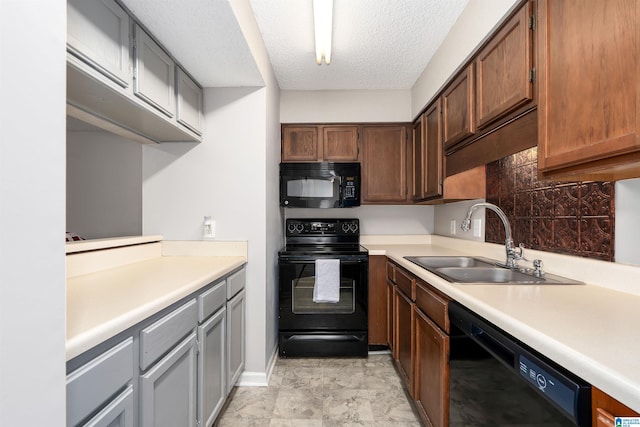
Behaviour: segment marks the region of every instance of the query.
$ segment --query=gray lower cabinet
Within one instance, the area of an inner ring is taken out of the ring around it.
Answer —
[[[131,384],[127,389],[110,402],[106,407],[84,425],[84,427],[134,427],[134,402],[133,387]]]
[[[104,351],[82,366],[68,374],[66,388],[67,416],[67,426],[75,426],[79,425],[92,414],[105,406],[119,391],[130,385],[133,377],[133,337],[128,337],[123,341]]]
[[[242,268],[229,276],[209,285],[114,337],[67,362],[66,400],[67,404],[67,427],[87,426],[96,427],[212,427],[230,391],[245,367],[245,269]]]
[[[140,426],[155,427],[196,426],[197,356],[196,333],[192,333],[158,362],[146,373],[140,377]]]
[[[227,338],[226,329],[226,311],[224,304],[216,313],[198,327],[197,331],[199,344],[198,367],[198,419],[203,427],[211,427],[222,408],[227,395],[226,378],[226,342]]]
[[[246,307],[245,290],[243,289],[227,302],[227,316],[228,346],[227,350],[228,360],[227,364],[228,368],[227,379],[228,377],[227,393],[234,386],[244,368],[245,362],[245,311]]]

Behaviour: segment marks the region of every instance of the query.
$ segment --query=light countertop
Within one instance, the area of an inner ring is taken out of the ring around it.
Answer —
[[[547,272],[583,281],[586,285],[474,285],[452,284],[403,258],[404,256],[433,255],[464,255],[483,256],[500,260],[504,259],[504,246],[429,236],[424,244],[374,243],[375,239],[363,243],[371,255],[385,255],[412,273],[557,363],[635,410],[640,412],[640,334],[637,315],[640,304],[640,268],[535,251],[525,251],[525,255],[543,259]]]
[[[115,261],[110,265],[102,264],[87,272],[87,265],[91,265],[96,257],[103,263],[105,257],[118,258],[118,253],[124,251],[129,258],[131,250],[139,252],[144,245],[122,248],[110,249],[111,255],[101,256],[93,252],[71,256],[85,256],[88,261],[71,259],[68,254],[67,301],[67,325],[66,358],[70,360],[96,345],[112,337],[196,291],[206,285],[227,275],[247,262],[245,242],[245,253],[231,250],[232,256],[210,255],[192,255],[188,256],[164,255],[157,248],[143,255],[131,257],[128,263]],[[148,243],[148,248],[156,244],[159,248],[160,243]]]

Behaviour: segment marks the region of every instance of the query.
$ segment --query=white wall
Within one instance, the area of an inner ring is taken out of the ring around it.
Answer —
[[[411,90],[370,90],[355,90],[353,91],[282,91],[280,99],[280,115],[282,123],[300,123],[311,122],[315,123],[362,122],[407,122],[411,120],[410,104],[411,100]]]
[[[3,1],[0,5],[0,91],[4,101],[0,106],[0,275],[0,426],[61,426],[65,424],[65,249],[64,245],[65,205],[65,83],[66,2]]]
[[[142,145],[105,131],[87,131],[73,132],[67,131],[67,198],[66,202],[67,212],[67,231],[73,231],[86,239],[134,235],[140,235],[142,231]]]
[[[288,208],[284,209],[286,218],[358,218],[360,222],[360,233],[367,235],[421,235],[434,233],[434,210],[432,206],[411,206],[391,205],[387,206],[379,205],[366,205],[358,207],[343,209],[322,209]]]
[[[412,88],[411,117],[416,117],[452,74],[491,31],[495,26],[519,0],[469,0],[468,4],[427,66]]]
[[[633,179],[615,182],[615,261],[627,264],[640,265],[640,252],[638,248],[638,242],[640,242],[640,179]]]
[[[206,88],[204,95],[204,137],[201,143],[175,143],[143,147],[143,234],[161,234],[167,239],[197,240],[202,238],[202,218],[209,214],[216,223],[216,238],[220,240],[248,240],[246,335],[246,367],[240,381],[244,383],[264,383],[269,361],[276,349],[277,327],[277,252],[282,246],[282,230],[281,211],[278,205],[278,162],[280,150],[279,113],[279,89],[247,0],[233,0],[232,6],[267,86],[262,88]]]
[[[465,231],[461,229],[462,220],[464,219],[469,208],[474,204],[478,202],[485,201],[483,198],[477,200],[463,201],[439,205],[435,207],[435,218],[434,222],[435,234],[449,237],[453,237],[467,240],[484,241],[485,235],[486,215],[484,209],[480,209],[475,212],[472,217],[473,220],[481,219],[481,237],[473,237],[473,230]],[[451,232],[451,221],[455,219],[455,234]]]

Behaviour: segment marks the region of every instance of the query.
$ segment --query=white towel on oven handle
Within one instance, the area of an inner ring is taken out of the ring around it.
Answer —
[[[340,294],[340,259],[315,259],[315,279],[313,293],[313,301],[316,303],[335,303],[339,302]]]

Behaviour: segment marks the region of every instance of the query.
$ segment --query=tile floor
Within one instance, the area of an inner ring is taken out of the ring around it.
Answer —
[[[219,427],[270,426],[322,427],[359,426],[417,427],[421,425],[404,389],[389,354],[373,354],[366,358],[318,358],[278,359],[268,387],[235,387],[215,425]]]

